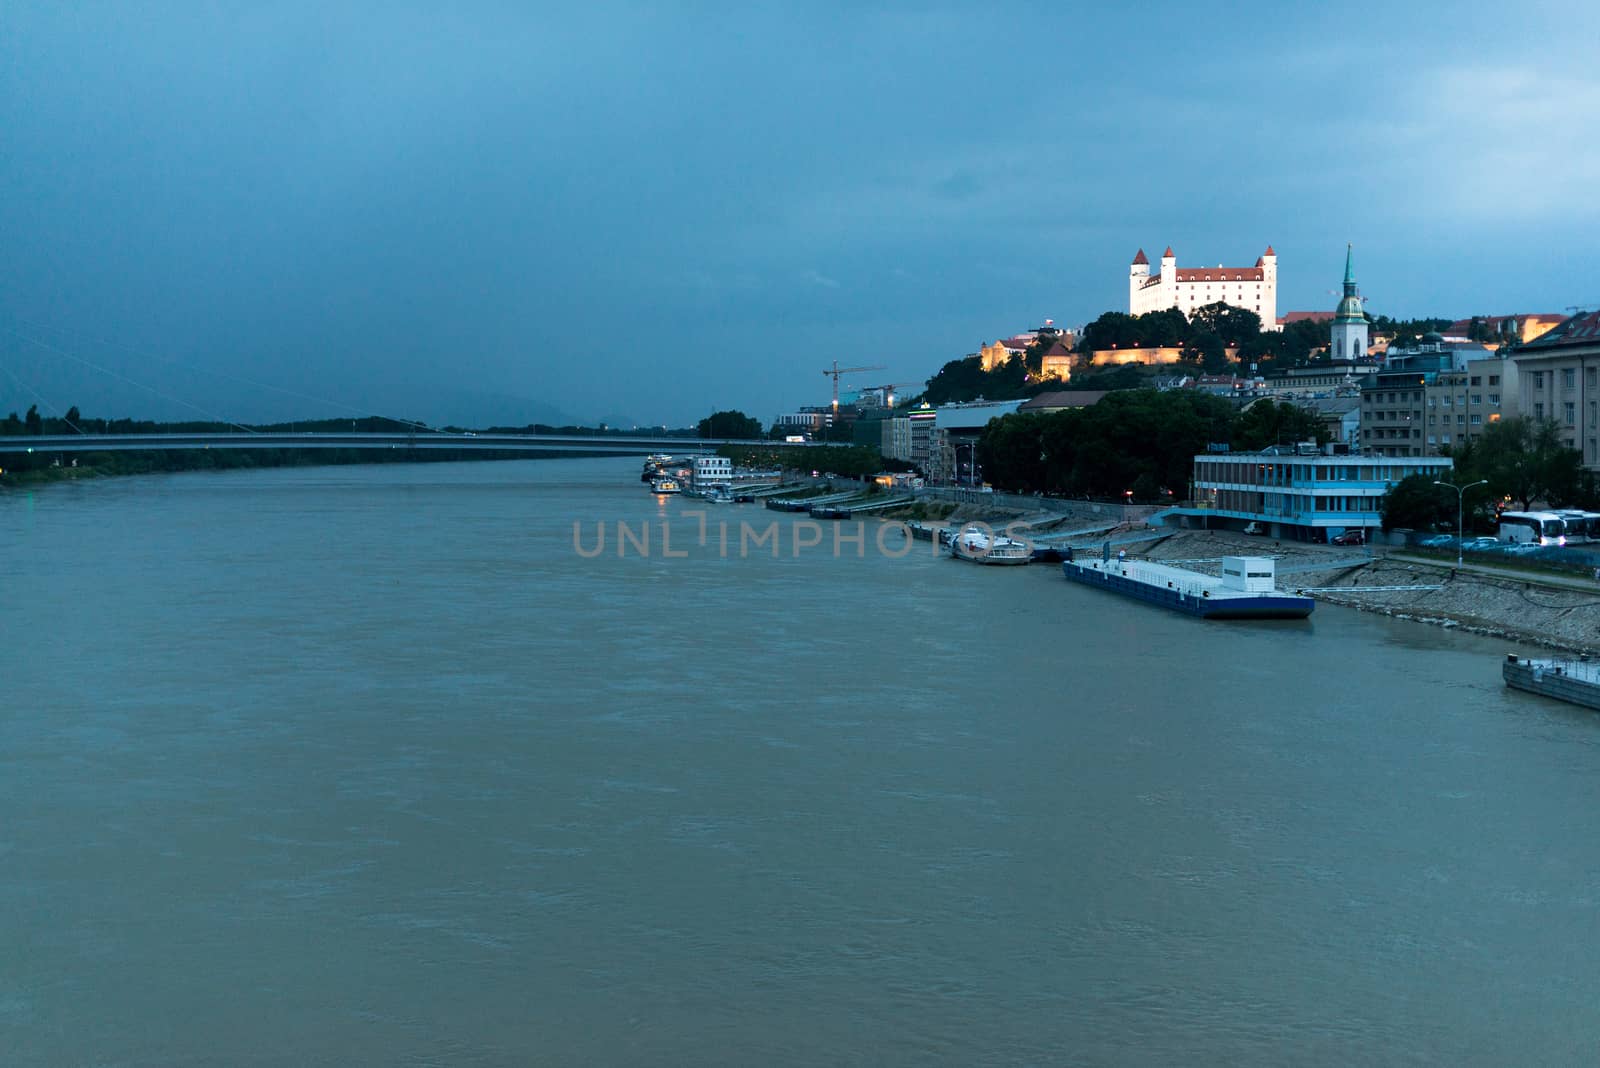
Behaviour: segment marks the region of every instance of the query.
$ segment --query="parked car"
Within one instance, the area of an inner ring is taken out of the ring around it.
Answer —
[[[1437,548],[1448,547],[1453,545],[1455,540],[1454,536],[1441,534],[1427,537],[1420,539],[1417,543],[1418,547]]]
[[[1484,552],[1497,549],[1501,543],[1497,537],[1489,536],[1480,536],[1465,540],[1462,546],[1463,550]]]
[[[1243,528],[1243,533],[1247,535],[1255,535],[1264,536],[1266,532],[1265,528],[1258,522],[1252,521]]]
[[[1358,528],[1348,530],[1330,540],[1331,544],[1342,546],[1360,546],[1365,544],[1365,533],[1363,529]]]

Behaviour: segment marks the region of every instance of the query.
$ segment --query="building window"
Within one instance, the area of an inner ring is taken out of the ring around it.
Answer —
[[[1497,406],[1500,404],[1500,395],[1496,393],[1494,394],[1489,394],[1489,404]]]
[[[1482,394],[1473,394],[1471,397],[1471,404],[1475,406],[1482,404]]]
[[[1576,368],[1566,368],[1562,370],[1562,387],[1565,389],[1571,389],[1576,387]]]
[[[1476,426],[1481,424],[1481,416],[1477,413],[1472,413],[1470,420],[1470,424]]]
[[[1564,403],[1564,409],[1565,421],[1567,425],[1576,425],[1576,407],[1575,403],[1569,401]]]
[[[1600,414],[1600,405],[1595,401],[1589,401],[1589,425],[1594,428],[1600,420],[1597,420],[1597,414]]]
[[[1540,371],[1532,371],[1533,389],[1542,389],[1544,386],[1544,372]]]
[[[1544,421],[1544,405],[1541,401],[1534,404],[1534,418],[1539,421]]]
[[[1596,387],[1597,372],[1595,367],[1589,367],[1586,371],[1586,378],[1587,386],[1591,389]]]
[[[1488,384],[1492,386],[1500,384],[1500,376],[1496,375],[1490,375],[1488,379]]]
[[[1481,384],[1480,380],[1480,376],[1471,376],[1469,383],[1470,385],[1475,387]]]

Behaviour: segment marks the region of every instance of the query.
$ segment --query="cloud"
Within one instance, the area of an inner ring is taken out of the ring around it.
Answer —
[[[1600,78],[1589,72],[1561,73],[1533,67],[1483,64],[1422,71],[1400,99],[1404,119],[1378,125],[1377,164],[1413,186],[1412,205],[1419,210],[1468,223],[1594,217],[1600,207],[1590,193],[1600,179],[1600,145],[1591,134],[1593,116],[1600,112]]]
[[[801,277],[817,286],[833,289],[840,288],[841,283],[836,279],[824,275],[813,269],[808,269]]]

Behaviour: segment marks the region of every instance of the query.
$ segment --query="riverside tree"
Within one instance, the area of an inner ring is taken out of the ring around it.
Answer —
[[[1492,423],[1476,439],[1455,447],[1450,453],[1460,481],[1488,480],[1489,499],[1511,498],[1521,510],[1529,510],[1536,500],[1558,507],[1581,503],[1589,496],[1578,451],[1565,446],[1558,423],[1519,416]]]
[[[760,421],[738,410],[716,411],[698,423],[698,435],[702,438],[749,439],[761,439],[764,435]]]

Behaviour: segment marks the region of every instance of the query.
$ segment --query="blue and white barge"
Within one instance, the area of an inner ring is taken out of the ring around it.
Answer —
[[[1061,564],[1067,579],[1180,612],[1208,619],[1292,619],[1309,617],[1315,606],[1312,598],[1278,591],[1275,585],[1275,563],[1271,558],[1232,556],[1222,558],[1222,576],[1213,576],[1158,563],[1111,557],[1108,549],[1099,559],[1080,559],[1068,549],[1068,558]]]

